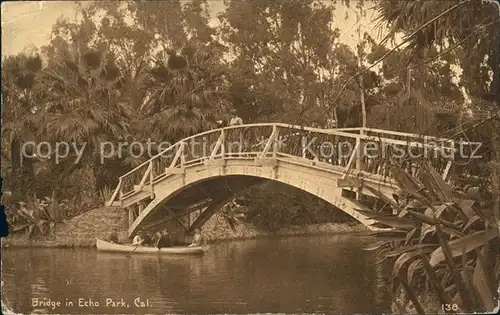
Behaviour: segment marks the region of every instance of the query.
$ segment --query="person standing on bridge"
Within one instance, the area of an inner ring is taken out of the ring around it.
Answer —
[[[232,110],[231,111],[231,117],[229,122],[229,126],[243,125],[243,119],[240,117],[236,115],[236,110],[234,109]]]
[[[229,143],[229,153],[239,153],[244,151],[244,134],[246,130],[240,129],[234,129],[230,131],[226,139]],[[232,108],[230,115],[229,126],[236,126],[243,125],[244,123],[242,118],[236,115],[236,110]],[[239,152],[234,152],[234,145],[237,145],[237,151]]]
[[[226,117],[220,118],[222,119],[216,121],[217,127],[218,128],[223,128],[228,126],[232,126],[243,125],[244,123],[242,118],[236,115],[236,110],[232,109],[229,114],[229,116],[225,115],[224,116]]]
[[[226,120],[222,119],[216,121],[217,127],[218,128],[222,128],[227,127],[228,124]]]

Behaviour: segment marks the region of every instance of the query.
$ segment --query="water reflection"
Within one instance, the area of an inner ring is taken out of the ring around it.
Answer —
[[[10,307],[17,312],[40,312],[84,314],[93,313],[143,314],[148,313],[218,313],[297,312],[378,313],[389,311],[388,300],[382,267],[373,264],[375,260],[370,254],[361,250],[365,242],[355,237],[322,237],[273,238],[231,242],[213,246],[203,257],[162,257],[151,255],[131,255],[99,253],[94,250],[74,249],[7,249],[2,256],[5,298]],[[31,298],[50,299],[63,302],[59,308],[52,310],[48,307],[32,307]],[[150,303],[149,307],[141,308],[134,306],[136,300]],[[68,300],[74,305],[67,305]]]

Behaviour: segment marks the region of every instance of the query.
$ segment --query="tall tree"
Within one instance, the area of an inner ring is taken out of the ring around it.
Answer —
[[[338,35],[338,30],[332,29],[332,8],[317,1],[294,1],[226,1],[226,11],[219,16],[221,23],[221,35],[228,44],[234,57],[232,64],[233,70],[234,90],[254,99],[239,99],[249,103],[235,105],[247,113],[252,111],[267,114],[269,119],[273,119],[272,115],[286,121],[295,122],[304,122],[308,119],[302,115],[308,108],[319,106],[317,96],[319,89],[319,84],[325,80],[331,67],[330,61],[334,43]],[[276,103],[277,108],[273,110],[264,109],[273,106],[270,101]]]
[[[499,15],[497,5],[491,2],[475,1],[434,1],[402,1],[378,0],[377,5],[382,21],[390,25],[390,37],[399,32],[408,35],[416,33],[410,40],[408,50],[412,51],[414,58],[421,57],[434,47],[449,48],[455,48],[454,52],[463,71],[461,82],[471,97],[500,102],[500,37],[498,33]],[[489,78],[488,71],[492,72],[491,85]]]
[[[380,64],[380,75],[382,80],[379,91],[371,97],[375,98],[376,104],[369,112],[369,124],[382,128],[426,134],[435,134],[443,130],[454,127],[453,122],[446,122],[448,116],[453,116],[455,112],[460,112],[464,99],[459,87],[453,67],[454,57],[446,54],[441,60],[436,60],[419,65],[417,61],[410,63],[412,52],[407,50],[398,50],[389,54]],[[389,52],[388,48],[370,39],[370,53],[366,56],[369,64],[374,63]],[[435,47],[424,54],[424,59],[435,58],[444,48]],[[459,117],[454,117],[455,122]]]
[[[31,146],[24,151],[30,156],[23,155],[22,149],[23,143],[36,140],[40,127],[43,123],[44,117],[39,104],[47,97],[47,93],[40,81],[40,74],[42,67],[42,61],[39,55],[26,55],[25,53],[5,58],[2,63],[2,155],[10,161],[10,176],[6,178],[6,183],[12,191],[13,201],[19,201],[23,196],[30,195],[35,191],[36,187],[34,176],[33,162],[31,156],[34,152]]]

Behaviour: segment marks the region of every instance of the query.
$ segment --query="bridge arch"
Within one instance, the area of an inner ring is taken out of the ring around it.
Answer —
[[[177,174],[157,187],[158,194],[144,208],[129,229],[129,234],[134,235],[143,225],[147,225],[148,221],[152,223],[159,218],[153,216],[154,213],[163,207],[168,205],[169,201],[182,194],[183,190],[221,178],[236,177],[252,177],[258,179],[264,179],[276,181],[300,189],[316,196],[326,201],[340,209],[367,226],[375,222],[356,210],[364,207],[355,200],[347,197],[343,197],[342,188],[337,186],[337,180],[343,174],[339,172],[325,173],[321,169],[311,170],[299,164],[293,164],[286,161],[268,160],[263,164],[272,164],[268,166],[255,165],[252,159],[245,160],[237,159],[227,159],[223,165],[215,165],[209,166],[199,165],[188,168],[184,174]],[[210,213],[203,217],[206,221],[224,204],[246,187],[239,187],[233,192],[221,193],[219,198],[214,198],[203,213]],[[195,221],[195,225],[190,230],[201,226]],[[249,185],[260,181],[249,181]],[[148,216],[153,218],[148,220]]]

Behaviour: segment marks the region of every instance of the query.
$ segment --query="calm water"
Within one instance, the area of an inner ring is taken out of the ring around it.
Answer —
[[[316,237],[272,238],[243,241],[237,241],[215,245],[202,257],[164,257],[99,253],[93,249],[7,249],[2,253],[3,299],[15,312],[28,313],[104,313],[137,313],[252,313],[277,312],[380,313],[390,311],[382,267],[374,266],[375,257],[360,248],[369,241],[352,236],[321,236]],[[43,301],[61,302],[61,307],[33,307],[33,298]],[[124,303],[114,307],[105,304],[107,299],[119,302],[122,298]],[[136,298],[150,305],[145,307],[133,305]],[[67,302],[73,302],[73,306],[66,306]]]

